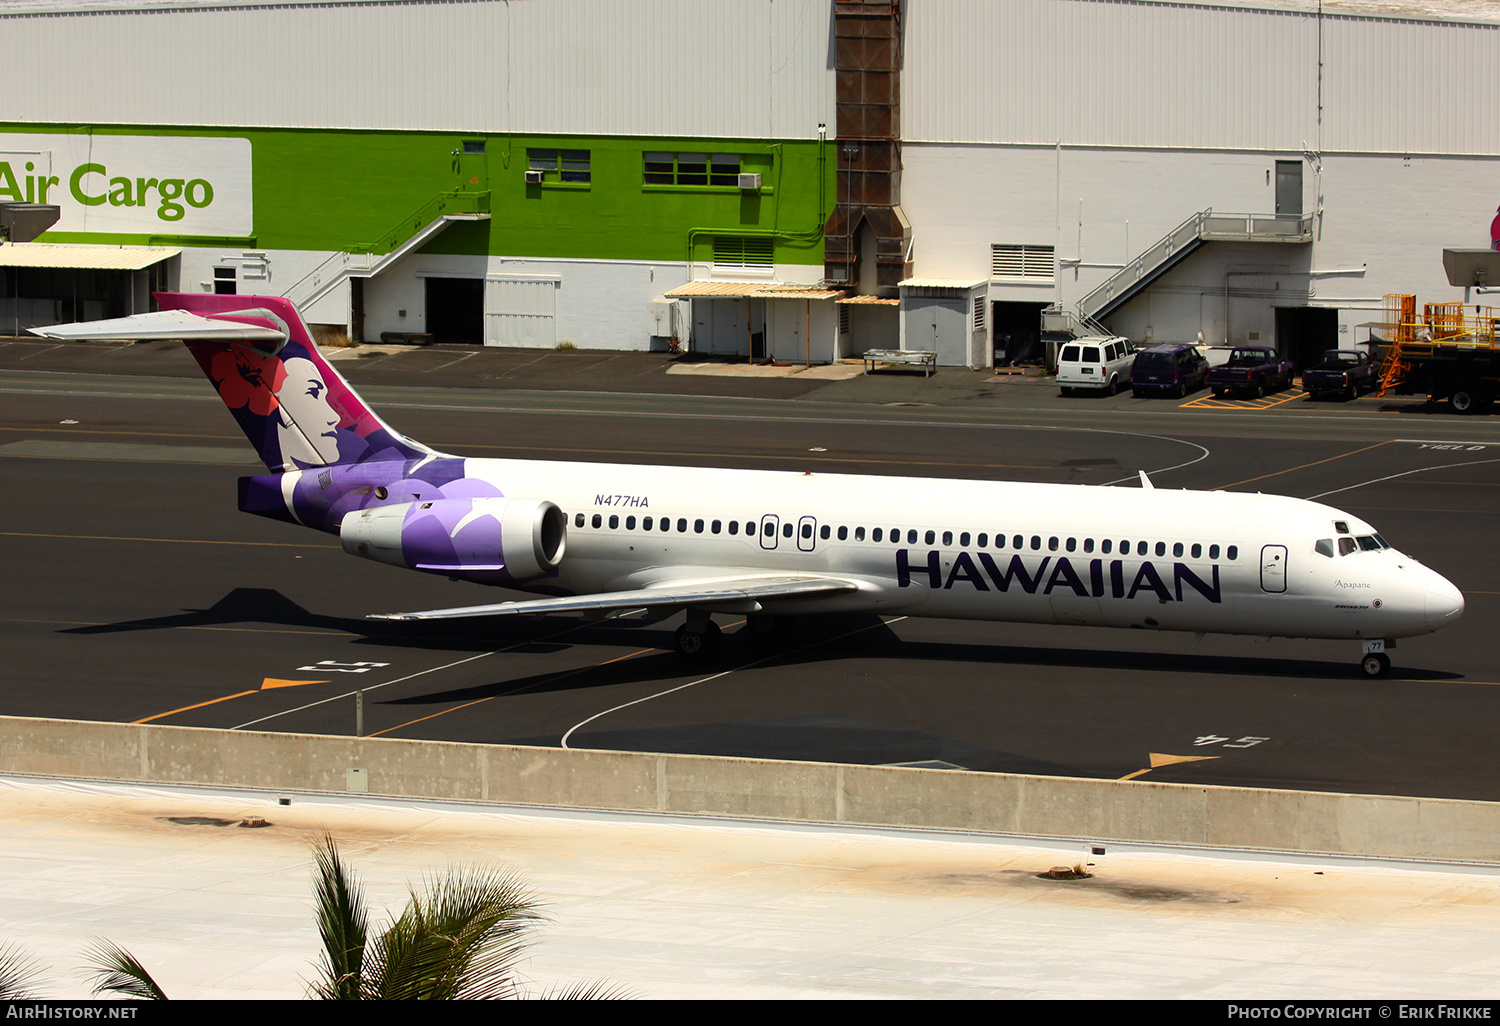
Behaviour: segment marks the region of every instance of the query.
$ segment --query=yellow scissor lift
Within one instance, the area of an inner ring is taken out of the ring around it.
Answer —
[[[1427,303],[1419,320],[1417,316],[1415,295],[1391,294],[1385,296],[1385,323],[1391,339],[1380,366],[1378,395],[1425,392],[1431,401],[1446,398],[1457,413],[1474,413],[1491,406],[1500,388],[1500,347],[1496,343],[1500,319],[1494,307],[1473,307],[1460,303]]]

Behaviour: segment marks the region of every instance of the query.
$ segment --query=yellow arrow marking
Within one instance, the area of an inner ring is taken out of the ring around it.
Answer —
[[[260,688],[240,692],[136,720],[133,724],[143,724],[184,712],[257,693],[261,690],[273,688],[295,686],[306,684],[324,683],[328,681],[300,681],[282,680],[271,678],[264,678]]]
[[[1134,779],[1161,767],[1181,763],[1200,761],[1207,761],[1222,758],[1218,756],[1181,756],[1156,753],[1149,753],[1150,766],[1117,779],[1124,780]]]

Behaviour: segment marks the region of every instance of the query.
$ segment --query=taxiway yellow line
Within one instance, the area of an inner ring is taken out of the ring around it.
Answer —
[[[241,697],[259,693],[259,688],[245,691],[165,712],[133,721],[132,724],[143,724],[170,716]]]
[[[1274,477],[1331,462],[1387,445],[1392,441],[1388,439],[1379,443],[1324,459],[1310,462],[1302,465],[1216,487],[1212,490],[1222,490]]]

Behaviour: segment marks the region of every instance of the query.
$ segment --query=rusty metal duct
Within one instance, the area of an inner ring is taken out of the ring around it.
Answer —
[[[910,276],[907,261],[912,231],[900,208],[901,165],[899,99],[901,56],[900,3],[887,0],[834,0],[836,88],[836,208],[825,226],[825,279],[864,291],[859,284],[873,282],[877,292],[893,294],[899,281]],[[872,250],[875,268],[861,267],[861,254],[868,260]]]

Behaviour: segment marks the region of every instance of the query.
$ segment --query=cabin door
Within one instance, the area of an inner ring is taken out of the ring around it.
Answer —
[[[1262,547],[1261,562],[1261,585],[1264,592],[1271,593],[1284,593],[1286,589],[1286,566],[1287,548],[1281,545],[1267,545]]]

